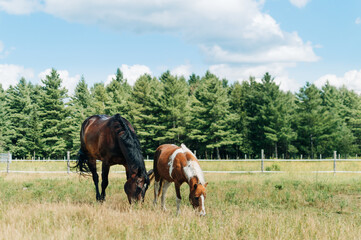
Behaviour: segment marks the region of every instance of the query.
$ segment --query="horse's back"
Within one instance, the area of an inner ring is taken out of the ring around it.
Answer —
[[[180,167],[182,163],[179,161],[179,157],[177,158],[178,153],[182,153],[181,148],[175,145],[171,144],[163,144],[157,148],[155,155],[153,168],[156,178],[160,177],[165,179],[170,182],[173,182],[172,174],[173,170]],[[185,159],[184,155],[183,158]]]
[[[154,164],[163,164],[163,162],[168,162],[169,158],[174,151],[178,149],[179,149],[179,147],[173,144],[162,144],[164,145],[160,145],[156,150],[154,160]]]
[[[112,129],[112,123],[111,125],[112,117],[105,115],[95,115],[90,117],[89,117],[83,122],[81,132],[81,148],[87,152],[91,157],[96,158],[101,160],[101,156],[103,151],[105,147],[109,148],[115,146],[114,129]]]

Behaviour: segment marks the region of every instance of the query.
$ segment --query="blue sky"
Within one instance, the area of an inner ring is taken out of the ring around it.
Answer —
[[[195,0],[170,1],[160,0],[117,1],[109,0],[73,0],[65,4],[60,0],[0,0],[0,82],[5,89],[10,85],[15,85],[22,76],[34,83],[38,83],[53,68],[57,69],[63,79],[63,84],[71,93],[82,74],[90,86],[97,82],[109,82],[118,67],[131,84],[144,72],[157,77],[168,69],[174,74],[188,77],[192,72],[202,76],[208,70],[222,78],[226,78],[231,82],[247,80],[250,75],[260,78],[266,71],[270,72],[284,90],[298,91],[307,81],[322,86],[327,80],[337,87],[344,85],[353,90],[361,93],[361,1],[311,0]]]

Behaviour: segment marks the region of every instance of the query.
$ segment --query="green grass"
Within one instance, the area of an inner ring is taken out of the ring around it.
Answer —
[[[301,172],[322,171],[333,171],[333,161],[323,162],[280,162],[266,161],[264,164],[264,171],[269,171]],[[261,171],[261,161],[253,162],[245,162],[213,161],[202,161],[200,163],[203,171]],[[10,170],[17,171],[67,171],[67,162],[62,161],[56,162],[45,162],[35,161],[25,162],[15,161],[10,164]],[[348,161],[336,162],[336,171],[361,171],[361,162]],[[124,171],[124,167],[119,165],[111,167],[110,171]],[[153,168],[153,162],[149,161],[145,162],[147,170]],[[6,171],[6,163],[0,163],[0,170]],[[99,172],[101,169],[101,162],[97,162]],[[75,165],[75,162],[70,162],[71,166]]]
[[[106,202],[102,204],[96,202],[92,179],[80,177],[75,174],[0,174],[0,239],[149,239],[328,239],[358,239],[361,233],[361,174],[320,174],[288,172],[273,174],[225,174],[205,173],[208,182],[206,204],[207,215],[201,218],[194,212],[188,201],[188,187],[185,183],[181,189],[182,195],[181,216],[176,216],[176,199],[173,185],[168,190],[166,202],[168,211],[164,212],[160,210],[160,206],[153,207],[153,183],[148,191],[144,204],[129,206],[123,189],[125,174],[111,173]],[[308,166],[296,163],[296,168],[308,170]],[[286,167],[282,164],[276,163],[281,171]],[[234,163],[224,163],[224,167],[227,168]]]

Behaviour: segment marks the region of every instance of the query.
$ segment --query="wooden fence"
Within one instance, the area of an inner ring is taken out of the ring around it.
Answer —
[[[327,162],[332,163],[334,169],[330,170],[323,170],[307,171],[313,173],[361,173],[361,166],[359,170],[338,170],[337,167],[339,163],[354,162],[361,162],[361,159],[338,159],[335,151],[333,159],[265,159],[263,151],[262,151],[260,159],[219,159],[215,160],[205,159],[199,159],[200,162],[220,163],[235,162],[243,163],[247,162],[251,162],[256,163],[254,169],[250,170],[234,170],[236,171],[228,170],[224,171],[220,170],[204,170],[205,173],[231,173],[235,174],[254,173],[283,173],[288,171],[277,170],[265,168],[265,164],[272,162],[273,163],[282,163],[289,162],[287,163],[298,162],[315,162],[313,163]],[[0,171],[0,172],[13,173],[65,173],[69,174],[72,173],[76,173],[71,167],[71,163],[73,163],[77,160],[70,159],[70,155],[68,151],[66,159],[54,160],[22,160],[12,159],[10,153],[0,154],[0,162],[6,165],[6,170],[4,166]],[[45,170],[23,170],[15,169],[15,170],[11,168],[12,163],[16,164],[20,162],[34,162],[32,163],[41,162],[63,162],[66,167],[66,171]],[[124,173],[124,171],[111,171],[114,173]],[[145,159],[146,162],[151,162],[154,160]]]

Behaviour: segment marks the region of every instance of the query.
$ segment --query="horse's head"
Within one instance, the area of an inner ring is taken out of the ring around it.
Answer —
[[[130,175],[124,186],[124,189],[127,195],[129,203],[136,202],[140,201],[140,200],[144,201],[145,194],[149,186],[150,182],[148,175],[143,173],[139,173],[140,171],[138,173],[134,173]]]
[[[201,216],[207,215],[206,214],[205,207],[206,191],[206,187],[208,183],[206,183],[203,185],[199,183],[197,183],[192,186],[191,186],[190,190],[189,199],[194,209],[198,209],[199,212]]]
[[[119,137],[119,146],[122,153],[126,161],[126,165],[130,168],[127,171],[127,181],[124,186],[124,189],[128,197],[129,203],[136,202],[142,199],[144,202],[144,197],[150,183],[148,175],[145,167],[144,160],[141,149],[139,140],[135,133],[134,129],[129,122],[118,114],[114,116],[118,121],[121,128],[116,131]]]

